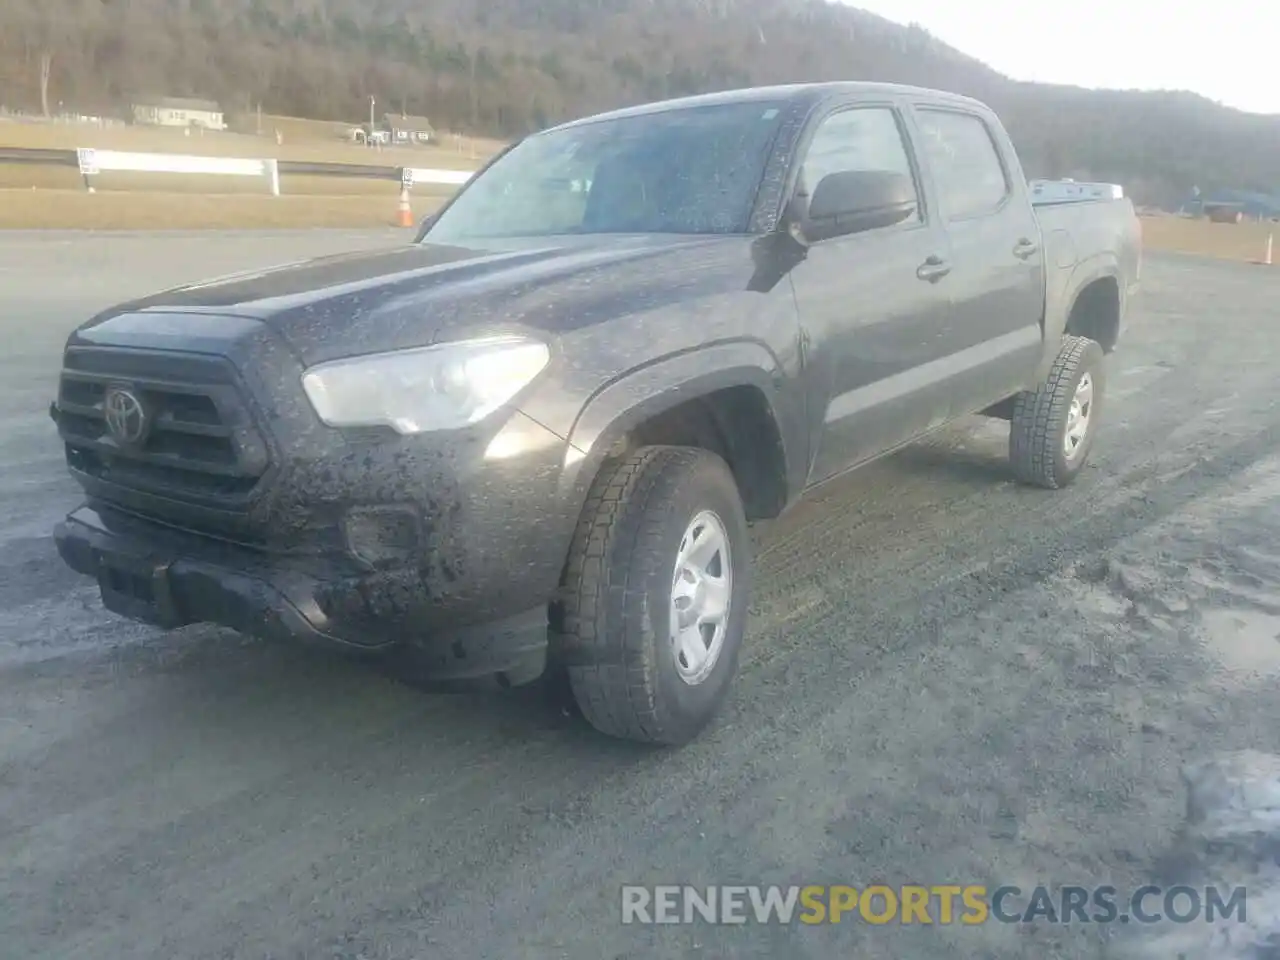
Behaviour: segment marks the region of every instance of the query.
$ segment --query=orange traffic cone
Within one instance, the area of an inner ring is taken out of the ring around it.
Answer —
[[[409,190],[403,186],[400,192],[397,210],[397,226],[411,229],[415,224],[409,201]]]

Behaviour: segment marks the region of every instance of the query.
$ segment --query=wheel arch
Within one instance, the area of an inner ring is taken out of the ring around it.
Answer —
[[[1045,317],[1045,348],[1034,382],[1038,383],[1048,376],[1057,355],[1062,336],[1072,334],[1097,339],[1107,354],[1114,350],[1122,331],[1124,285],[1121,281],[1121,269],[1118,256],[1111,252],[1102,252],[1076,264],[1059,287],[1061,293],[1050,296]]]
[[[794,496],[799,466],[805,462],[806,451],[794,449],[801,434],[787,429],[788,415],[781,391],[783,376],[777,359],[764,345],[754,341],[730,341],[663,358],[628,372],[597,391],[582,408],[569,434],[569,456],[580,460],[571,480],[574,486],[573,502],[580,509],[591,483],[604,463],[639,445],[654,443],[695,446],[714,451],[726,459],[742,493],[749,517],[756,519],[777,515]]]

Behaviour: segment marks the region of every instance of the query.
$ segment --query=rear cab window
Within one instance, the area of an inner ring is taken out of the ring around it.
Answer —
[[[922,222],[923,210],[919,181],[912,164],[902,126],[893,106],[869,106],[844,107],[822,120],[813,136],[801,167],[798,191],[810,196],[823,177],[832,173],[855,171],[887,171],[901,174],[911,179],[916,191],[916,209],[913,216],[889,229],[898,229]]]
[[[952,109],[917,106],[915,110],[922,151],[927,158],[945,211],[950,220],[964,220],[993,213],[1002,207],[1012,192],[1012,185],[988,124],[979,116]]]

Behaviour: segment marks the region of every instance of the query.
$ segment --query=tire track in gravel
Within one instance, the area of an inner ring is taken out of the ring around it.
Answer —
[[[1072,490],[1047,494],[1006,484],[999,429],[954,430],[840,481],[757,535],[763,554],[747,655],[730,705],[705,737],[681,752],[651,752],[598,739],[539,689],[501,697],[430,697],[340,660],[195,627],[164,636],[56,599],[57,558],[31,538],[0,558],[0,892],[0,942],[27,957],[93,957],[557,958],[935,956],[979,953],[995,957],[1087,956],[1096,939],[1053,930],[829,928],[623,928],[617,921],[621,882],[844,882],[1041,877],[1135,880],[1180,815],[1176,765],[1210,740],[1276,749],[1276,698],[1215,653],[1228,618],[1267,612],[1243,600],[1250,576],[1269,591],[1266,546],[1280,531],[1268,485],[1280,421],[1265,360],[1274,354],[1270,297],[1252,270],[1178,261],[1149,263],[1145,295],[1111,383],[1140,385],[1109,409],[1095,465]],[[1206,583],[1183,591],[1184,615],[1161,626],[1183,575]],[[66,494],[33,458],[30,476],[49,480],[49,499],[23,505],[45,510]],[[1123,584],[1156,584],[1135,607]],[[1219,531],[1228,543],[1214,554],[1204,544]]]

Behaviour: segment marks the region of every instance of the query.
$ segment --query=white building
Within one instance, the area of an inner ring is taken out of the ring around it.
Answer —
[[[389,132],[390,140],[398,145],[421,144],[427,144],[433,139],[434,130],[429,120],[425,117],[389,113],[384,115],[383,122],[383,129]]]
[[[132,105],[133,121],[138,124],[174,127],[197,127],[214,130],[226,130],[223,112],[218,103],[207,100],[183,98],[156,97],[140,100]]]

